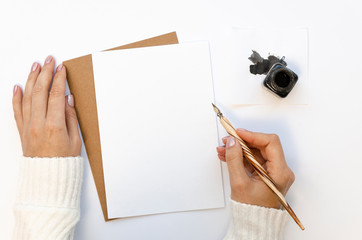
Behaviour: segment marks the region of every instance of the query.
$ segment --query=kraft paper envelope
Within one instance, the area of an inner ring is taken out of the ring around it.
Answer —
[[[82,135],[96,187],[99,199],[102,209],[105,221],[113,220],[108,218],[103,168],[99,130],[96,99],[95,93],[92,60],[92,55],[90,54],[63,62],[64,66],[66,67],[68,84],[71,92],[75,98],[75,106]],[[155,46],[161,45],[174,44],[178,43],[176,32],[170,33],[148,39],[107,50],[116,50],[132,48]]]

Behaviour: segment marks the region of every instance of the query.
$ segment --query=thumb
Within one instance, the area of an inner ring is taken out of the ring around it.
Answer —
[[[23,119],[22,105],[23,99],[23,95],[22,90],[19,85],[15,85],[13,91],[13,108],[15,120],[16,122],[20,137],[22,137]]]
[[[228,137],[226,145],[225,157],[228,168],[230,178],[230,182],[231,186],[241,186],[246,184],[250,180],[248,175],[245,169],[243,161],[243,152],[241,147],[238,141],[236,141],[234,137]]]
[[[73,95],[68,95],[67,97],[66,95],[65,107],[66,125],[67,125],[68,133],[69,136],[71,141],[76,143],[80,141],[80,137],[78,128],[77,115],[74,106],[74,99]]]

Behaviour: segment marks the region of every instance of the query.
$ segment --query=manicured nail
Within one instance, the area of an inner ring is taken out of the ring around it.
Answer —
[[[225,141],[226,141],[228,137],[223,137],[222,140]]]
[[[58,72],[62,70],[63,66],[63,64],[62,64],[58,65],[58,66],[56,70]]]
[[[241,131],[247,131],[247,130],[243,128],[239,128],[236,130]]]
[[[73,95],[67,95],[67,101],[69,106],[74,107],[74,99]]]
[[[32,65],[31,70],[33,73],[38,67],[38,63],[34,62]]]
[[[52,60],[53,59],[52,56],[48,56],[45,61],[45,64],[49,64]]]
[[[235,138],[233,137],[229,137],[226,145],[227,148],[233,147],[235,144]]]
[[[15,95],[18,89],[18,86],[16,84],[13,89],[13,95]]]

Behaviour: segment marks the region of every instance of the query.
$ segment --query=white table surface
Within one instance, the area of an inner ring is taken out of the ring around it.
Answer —
[[[11,103],[13,83],[24,83],[33,60],[43,61],[48,54],[55,56],[58,62],[92,52],[113,47],[176,30],[180,41],[210,40],[216,96],[221,105],[227,100],[228,94],[222,80],[228,74],[224,59],[225,34],[231,26],[272,26],[277,24],[289,27],[301,26],[309,28],[309,58],[310,98],[309,105],[295,106],[274,105],[270,106],[224,106],[235,125],[257,131],[274,132],[280,135],[287,159],[296,176],[296,181],[288,194],[287,198],[306,227],[304,233],[290,220],[285,233],[285,239],[359,239],[362,235],[361,221],[362,215],[362,180],[359,175],[362,164],[360,151],[362,142],[362,116],[361,71],[362,41],[361,28],[362,20],[360,1],[269,1],[265,0],[255,1],[226,0],[140,1],[131,0],[115,1],[69,1],[9,1],[1,0],[0,5],[0,147],[1,157],[0,180],[0,239],[10,239],[14,221],[12,212],[21,147],[13,117]],[[105,223],[102,214],[88,162],[86,160],[82,199],[82,216],[76,230],[75,239],[221,239],[227,228],[229,216],[227,208],[223,209],[157,215],[131,218]],[[229,195],[228,176],[224,165],[225,193]]]

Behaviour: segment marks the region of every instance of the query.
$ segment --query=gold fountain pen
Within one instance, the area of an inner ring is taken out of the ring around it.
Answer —
[[[256,172],[262,180],[275,194],[283,206],[303,231],[304,227],[292,209],[289,205],[282,193],[277,188],[275,183],[264,168],[259,164],[254,155],[246,144],[238,135],[235,129],[227,119],[223,115],[219,109],[212,103],[213,108],[220,120],[221,125],[224,127],[228,134],[237,139],[241,146],[243,150],[244,155],[254,168]]]

